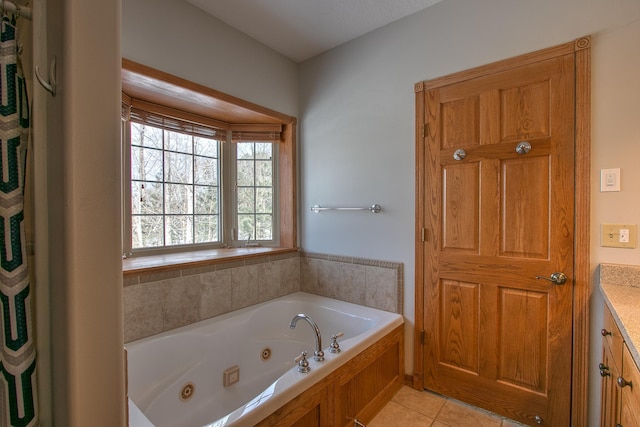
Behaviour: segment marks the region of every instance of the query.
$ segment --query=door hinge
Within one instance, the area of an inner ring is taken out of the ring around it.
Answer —
[[[421,330],[420,335],[420,344],[423,345],[425,344],[425,330]]]
[[[421,130],[421,138],[424,139],[429,133],[429,125],[428,123],[424,123]]]
[[[424,242],[428,241],[428,233],[427,229],[423,227],[422,229],[421,227],[421,241]]]

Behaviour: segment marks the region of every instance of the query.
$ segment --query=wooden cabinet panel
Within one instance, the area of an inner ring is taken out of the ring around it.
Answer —
[[[603,345],[603,355],[599,367],[602,380],[601,403],[601,426],[614,426],[619,417],[620,399],[620,389],[617,385],[616,381],[620,373],[615,364],[608,345]]]
[[[364,423],[369,423],[379,411],[395,394],[402,386],[404,379],[404,324],[395,329],[340,367],[334,372],[299,395],[257,424],[257,427],[320,427],[353,426],[354,418]]]
[[[618,371],[622,370],[621,360],[622,362],[622,356],[623,340],[621,332],[616,324],[612,314],[608,307],[605,307],[604,314],[603,328],[601,332],[604,338],[603,340],[603,344],[608,345],[611,350],[613,361],[616,365]]]
[[[622,377],[623,381],[631,384],[621,388],[621,400],[620,423],[623,427],[635,427],[640,426],[640,372],[633,359],[628,349],[625,345],[623,349],[622,372]],[[618,386],[620,386],[621,381],[618,379]]]
[[[340,392],[341,398],[341,421],[339,425],[352,426],[355,418],[364,423],[369,421],[379,410],[390,397],[384,390],[388,389],[392,391],[391,397],[399,389],[397,380],[402,378],[398,371],[400,350],[397,345],[394,345],[354,376],[346,384],[342,385]]]
[[[326,381],[321,381],[286,404],[258,424],[257,427],[288,426],[295,427],[323,427],[328,425],[329,416],[328,411],[328,387]]]
[[[603,356],[599,368],[602,379],[601,404],[601,427],[636,427],[640,426],[640,372],[632,357],[616,323],[609,309],[605,307],[603,328],[602,332],[603,338]]]

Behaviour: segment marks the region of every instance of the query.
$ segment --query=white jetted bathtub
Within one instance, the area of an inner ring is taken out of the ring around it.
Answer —
[[[128,356],[128,386],[130,427],[195,427],[252,426],[316,383],[403,323],[401,315],[300,292],[277,299],[126,344]],[[316,335],[310,323],[301,319],[293,330],[289,327],[293,317],[301,313],[306,314],[315,321],[321,333],[325,362],[317,362],[312,358],[316,347]],[[309,373],[299,373],[294,359],[304,351],[308,351]],[[328,352],[332,335],[344,333],[338,340],[341,353]]]

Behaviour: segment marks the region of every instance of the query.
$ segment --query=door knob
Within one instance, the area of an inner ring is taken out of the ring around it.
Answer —
[[[560,272],[553,272],[550,277],[540,276],[536,276],[536,279],[542,279],[547,280],[557,285],[561,285],[565,283],[567,279],[567,277],[564,273]]]
[[[523,142],[518,143],[515,150],[518,154],[526,154],[530,152],[532,147],[530,143],[526,141],[521,141]]]
[[[625,386],[633,387],[632,382],[630,381],[625,380],[624,378],[620,376],[617,380],[617,383],[620,388],[627,387]]]
[[[463,160],[467,155],[466,151],[463,149],[458,149],[454,152],[453,157],[454,159],[458,161]]]

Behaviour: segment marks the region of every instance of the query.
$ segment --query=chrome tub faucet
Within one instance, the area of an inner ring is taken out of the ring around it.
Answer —
[[[323,349],[322,351],[321,335],[320,331],[317,325],[312,318],[305,314],[300,313],[294,316],[290,324],[290,328],[293,329],[296,327],[298,320],[303,319],[312,326],[314,330],[316,341],[316,349],[314,353],[314,360],[320,362],[325,361]]]

